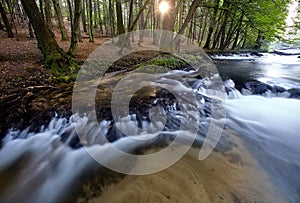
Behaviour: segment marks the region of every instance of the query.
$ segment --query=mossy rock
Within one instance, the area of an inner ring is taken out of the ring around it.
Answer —
[[[146,67],[148,67],[147,66],[152,68],[156,66],[157,67],[163,70],[163,69],[170,70],[174,70],[183,69],[189,66],[189,64],[183,60],[177,57],[170,55],[165,55],[167,56],[162,56],[154,58],[144,63],[138,65],[137,68]],[[145,70],[147,70],[146,68]]]

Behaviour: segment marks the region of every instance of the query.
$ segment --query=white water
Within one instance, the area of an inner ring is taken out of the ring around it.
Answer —
[[[300,111],[300,100],[277,98],[266,98],[259,96],[245,96],[241,98],[227,101],[227,125],[231,127],[240,133],[244,139],[247,145],[270,175],[276,186],[278,186],[283,195],[288,199],[288,202],[299,202],[300,178],[299,170],[300,172],[300,121],[299,117]]]
[[[4,139],[4,145],[0,150],[0,177],[5,178],[5,184],[0,186],[0,202],[50,202],[61,202],[73,188],[82,176],[100,167],[88,154],[84,148],[74,149],[69,146],[76,138],[73,116],[69,120],[62,118],[54,118],[47,128],[42,128],[40,133],[29,133],[27,129],[22,132],[10,131]],[[233,81],[227,81],[226,86],[231,90],[225,105],[227,114],[226,124],[240,133],[241,137],[269,175],[271,179],[287,199],[288,202],[299,202],[300,180],[300,136],[300,122],[299,118],[300,110],[300,100],[281,98],[268,98],[261,96],[244,96],[235,89]],[[111,121],[102,121],[98,127],[88,121],[87,116],[75,121],[86,130],[86,137],[90,144],[90,150],[105,157],[107,162],[112,162],[120,158],[109,152],[102,135],[107,135]],[[138,141],[127,137],[116,140],[113,145],[126,151],[131,152],[150,143]],[[176,136],[176,132],[171,132],[172,128],[176,127],[179,114],[176,113],[176,106],[167,107],[170,112],[174,112],[172,121],[174,126],[169,127],[168,136]],[[200,95],[209,96],[208,92],[202,85],[204,81],[198,81],[194,86]],[[206,101],[204,97],[200,97],[199,102],[200,107],[209,111],[208,107],[210,103]],[[207,127],[209,118],[203,118],[200,125],[200,131]],[[141,136],[151,137],[151,134],[144,134]],[[141,125],[148,126],[145,120]],[[203,141],[203,137],[199,137],[199,142]],[[60,141],[63,136],[66,142]],[[127,117],[126,122],[131,122]],[[134,115],[133,120],[137,122]]]

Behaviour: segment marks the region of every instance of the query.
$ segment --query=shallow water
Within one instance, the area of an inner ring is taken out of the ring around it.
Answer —
[[[267,53],[263,53],[264,56],[260,57],[250,56],[246,57],[238,55],[228,56],[216,56],[216,65],[223,79],[231,79],[236,82],[240,81],[245,82],[253,80],[258,80],[264,83],[274,85],[278,85],[288,89],[291,88],[299,88],[300,80],[300,58],[294,55],[290,56],[280,56],[276,54]]]
[[[210,91],[203,80],[193,78],[190,82],[193,89],[189,90],[197,94],[200,122],[196,143],[202,144],[212,119],[219,119],[226,123],[226,128],[230,128],[237,132],[239,138],[244,144],[232,139],[235,135],[229,131],[225,131],[226,136],[232,141],[229,142],[221,138],[214,153],[222,153],[212,155],[212,162],[221,160],[225,163],[227,150],[247,150],[258,162],[259,167],[257,170],[265,173],[271,185],[253,182],[251,186],[260,185],[261,194],[254,198],[255,192],[246,192],[245,201],[259,198],[263,198],[264,191],[279,191],[285,202],[300,202],[300,177],[299,173],[300,167],[300,122],[299,118],[300,110],[300,100],[288,98],[278,98],[278,94],[270,92],[259,95],[242,95],[235,87],[235,80],[247,82],[255,79],[273,85],[278,85],[287,89],[300,87],[300,61],[294,56],[277,56],[266,53],[264,57],[247,60],[238,60],[218,61],[217,65],[223,78],[233,79],[225,82],[228,93],[228,98],[224,104],[226,111],[226,118],[211,118],[212,106],[219,106],[217,94],[210,98]],[[25,130],[21,132],[13,129],[7,134],[3,141],[3,146],[0,151],[0,175],[1,179],[0,190],[0,202],[59,202],[64,200],[83,176],[99,166],[80,145],[74,125],[80,126],[85,131],[84,135],[89,144],[88,149],[92,152],[101,156],[105,155],[105,162],[113,163],[121,159],[109,149],[107,143],[103,136],[108,136],[112,135],[118,139],[112,144],[130,153],[149,145],[149,142],[139,141],[126,137],[116,129],[116,125],[107,120],[102,120],[98,126],[90,122],[86,116],[80,117],[75,115],[68,119],[57,117],[52,120],[49,126],[41,128],[40,133],[32,133]],[[187,121],[180,121],[183,117],[177,105],[171,102],[165,93],[162,98],[157,98],[155,102],[163,105],[168,121],[163,131],[159,136],[174,139],[180,130],[178,126],[182,124],[188,125]],[[129,121],[144,127],[149,126],[149,119],[145,118],[137,119],[138,115],[133,114],[123,118],[118,122],[122,126],[127,126]],[[242,162],[226,166],[228,170],[236,170],[235,165],[246,163],[252,167],[258,168],[253,162],[246,162],[241,154]],[[239,177],[246,182],[238,183],[247,190],[255,191],[254,187],[250,187],[246,179]],[[225,196],[232,192],[238,193],[233,186],[227,185],[228,189],[221,192]],[[160,82],[166,81],[170,83],[171,73],[160,75]],[[187,91],[186,84],[177,82],[176,87]],[[141,136],[139,140],[154,136],[151,134],[134,135]],[[247,171],[241,170],[240,176],[248,176]],[[188,79],[190,73],[178,72]],[[186,140],[190,139],[190,134],[186,132]],[[218,185],[218,178],[213,182]],[[160,122],[153,126],[161,126]],[[134,162],[129,169],[134,168]],[[226,182],[226,177],[221,183]],[[179,175],[177,172],[172,175]],[[135,134],[135,130],[130,133]]]

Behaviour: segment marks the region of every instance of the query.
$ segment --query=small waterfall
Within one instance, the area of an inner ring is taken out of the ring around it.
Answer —
[[[166,121],[158,120],[152,126],[149,117],[164,114],[158,108],[147,116],[136,112],[123,117],[117,122],[109,120],[103,120],[97,124],[90,122],[89,115],[80,116],[74,115],[69,118],[62,118],[57,115],[48,126],[42,126],[39,132],[30,132],[28,128],[22,131],[11,129],[2,141],[4,146],[0,149],[0,177],[5,181],[6,185],[0,185],[0,202],[61,202],[68,195],[67,190],[72,191],[72,187],[80,178],[94,169],[102,167],[88,154],[87,150],[101,156],[105,155],[105,162],[115,162],[121,160],[108,147],[109,142],[126,152],[132,152],[167,138],[172,140],[180,130],[179,126],[190,126],[190,121],[183,116],[179,104],[168,91],[162,90],[153,101],[152,106],[159,106],[165,111]],[[271,175],[291,202],[299,201],[300,181],[299,173],[300,167],[299,159],[300,149],[299,137],[300,125],[298,118],[300,111],[300,100],[283,98],[265,98],[269,97],[291,97],[288,91],[279,92],[265,91],[259,96],[253,96],[254,90],[246,87],[241,93],[237,90],[233,80],[225,80],[223,91],[218,91],[213,87],[214,83],[206,78],[199,79],[192,76],[193,72],[177,71],[159,75],[155,80],[160,85],[173,86],[179,94],[181,101],[188,102],[185,92],[190,91],[196,96],[196,107],[191,109],[200,116],[199,129],[196,140],[196,144],[201,145],[209,128],[212,119],[212,113],[217,107],[222,105],[223,92],[227,92],[227,99],[225,105],[227,112],[226,125],[238,131],[257,158]],[[138,141],[125,136],[117,127],[126,128],[129,122],[136,126],[149,129],[141,135],[134,129],[128,129],[131,136],[140,136]],[[78,137],[75,126],[85,132],[83,136],[86,142],[82,143]],[[154,139],[152,132],[156,129],[162,129],[162,133]],[[186,137],[183,143],[191,138],[189,132],[184,132]],[[173,80],[174,75],[182,80]],[[143,138],[151,138],[150,143]],[[186,84],[189,84],[192,90],[187,88]],[[82,148],[83,144],[88,148]],[[190,113],[192,119],[194,114]]]

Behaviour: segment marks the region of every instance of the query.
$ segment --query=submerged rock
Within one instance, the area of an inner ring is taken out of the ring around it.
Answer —
[[[300,89],[296,88],[291,88],[293,89],[289,89],[288,91],[290,94],[290,98],[300,98]]]
[[[251,52],[250,55],[253,56],[261,57],[265,55],[262,54],[257,52]]]

